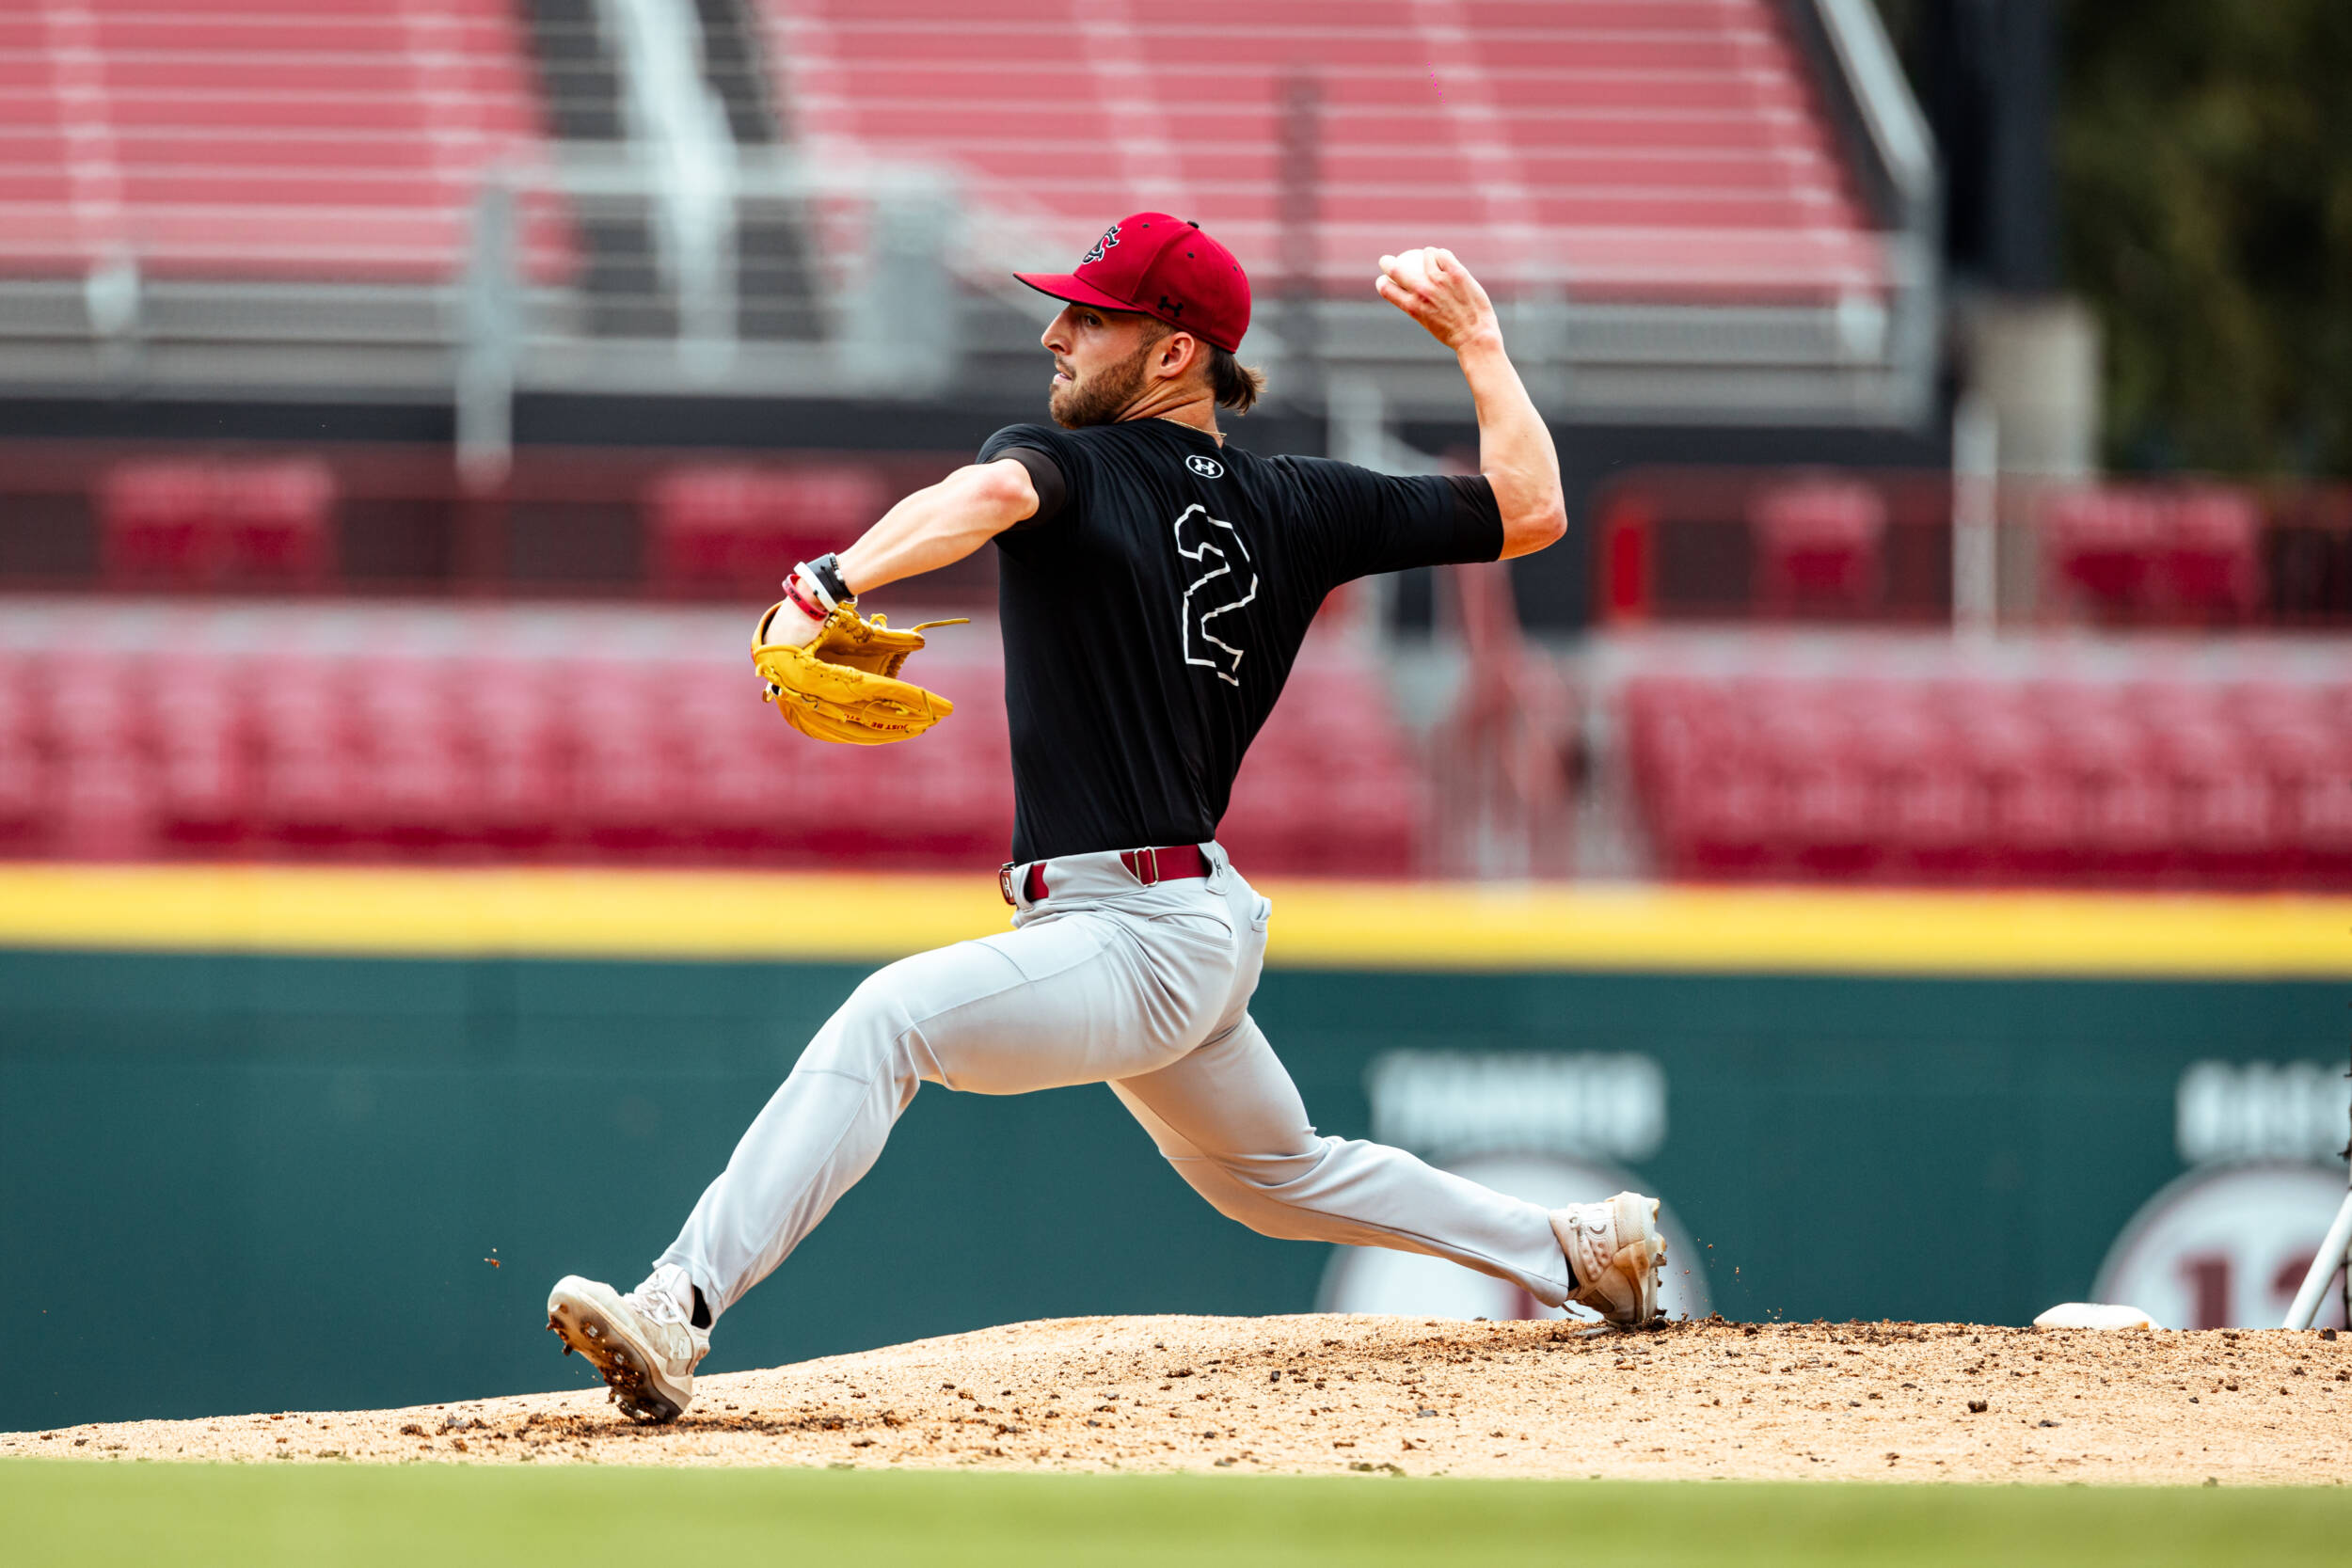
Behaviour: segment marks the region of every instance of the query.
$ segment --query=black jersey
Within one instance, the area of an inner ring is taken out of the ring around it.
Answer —
[[[1257,457],[1172,420],[1148,419],[1068,432],[1039,424],[1007,427],[983,445],[981,462],[1018,454],[1040,479],[1040,515],[1000,535],[1000,611],[1016,810],[1012,854],[1017,863],[1106,849],[1206,842],[1214,838],[1246,750],[1274,706],[1313,615],[1333,587],[1363,576],[1416,566],[1497,559],[1503,534],[1490,487],[1482,480],[1395,477],[1321,458]]]

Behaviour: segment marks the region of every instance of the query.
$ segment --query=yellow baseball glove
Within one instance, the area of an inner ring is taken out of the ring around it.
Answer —
[[[752,658],[786,721],[819,740],[866,745],[891,743],[917,736],[953,713],[949,699],[897,677],[908,657],[927,644],[920,633],[928,627],[966,623],[969,618],[926,623],[903,631],[887,627],[884,616],[861,617],[850,599],[836,604],[807,646],[754,641]],[[764,630],[773,617],[772,612],[758,623]]]

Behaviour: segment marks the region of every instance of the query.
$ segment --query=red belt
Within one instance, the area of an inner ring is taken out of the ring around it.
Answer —
[[[1168,880],[1207,877],[1210,869],[1209,861],[1196,843],[1177,846],[1119,851],[1121,863],[1144,887]],[[1045,875],[1046,862],[1033,862],[1027,867],[1022,893],[1029,904],[1043,901],[1048,895]],[[1008,863],[1000,868],[999,889],[1007,903],[1017,906],[1012,879],[1015,863]]]

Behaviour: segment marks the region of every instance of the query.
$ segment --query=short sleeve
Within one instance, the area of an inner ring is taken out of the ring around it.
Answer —
[[[1008,426],[993,435],[983,445],[975,461],[984,464],[1010,456],[1027,467],[1040,498],[1039,510],[1009,531],[1026,531],[1054,522],[1075,492],[1081,456],[1063,433],[1039,424]]]
[[[1313,458],[1277,459],[1291,468],[1300,482],[1333,573],[1333,584],[1361,577],[1424,566],[1497,560],[1502,549],[1503,532],[1490,487],[1483,479],[1388,475],[1345,463]]]

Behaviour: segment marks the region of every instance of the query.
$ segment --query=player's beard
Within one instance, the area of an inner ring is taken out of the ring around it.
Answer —
[[[1145,386],[1148,361],[1159,345],[1147,342],[1125,360],[1107,366],[1082,379],[1074,376],[1069,386],[1055,388],[1049,394],[1049,414],[1056,423],[1068,430],[1116,422],[1124,410],[1134,404]]]

